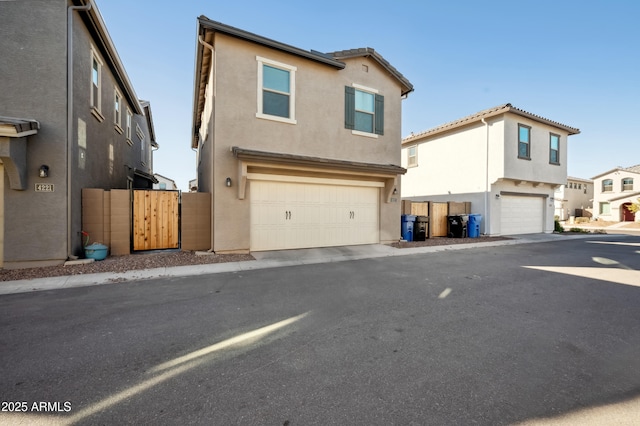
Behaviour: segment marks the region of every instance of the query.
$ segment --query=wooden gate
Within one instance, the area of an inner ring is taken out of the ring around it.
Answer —
[[[448,230],[448,221],[447,217],[448,213],[448,205],[445,201],[444,203],[432,202],[431,205],[432,213],[430,219],[431,232],[432,232],[431,236],[436,237],[440,237],[447,236]]]
[[[179,247],[179,191],[133,190],[133,251],[177,248]]]

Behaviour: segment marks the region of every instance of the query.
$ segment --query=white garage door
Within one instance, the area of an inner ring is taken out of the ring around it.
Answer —
[[[378,209],[379,187],[344,186],[323,184],[263,181],[256,180],[250,182],[250,226],[252,251],[334,246],[379,243]]]
[[[502,209],[501,213],[501,234],[506,235],[540,233],[544,231],[544,198],[532,196],[503,196],[501,200]]]

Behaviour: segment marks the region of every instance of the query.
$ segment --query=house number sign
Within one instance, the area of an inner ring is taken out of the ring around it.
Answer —
[[[50,184],[36,183],[35,186],[35,192],[54,192],[54,184]]]

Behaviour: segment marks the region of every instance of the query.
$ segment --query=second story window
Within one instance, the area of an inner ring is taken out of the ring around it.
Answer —
[[[125,131],[126,138],[127,142],[129,145],[133,145],[132,138],[132,115],[131,111],[127,108],[126,114]]]
[[[613,191],[613,180],[611,179],[604,179],[602,182],[602,192],[609,192]]]
[[[258,111],[256,115],[259,118],[263,118],[295,124],[295,74],[296,68],[285,64],[258,57]]]
[[[95,51],[91,50],[91,82],[90,99],[91,113],[101,122],[105,119],[101,112],[101,91],[102,69],[102,63]]]
[[[147,158],[146,157],[146,147],[145,136],[141,128],[136,123],[136,133],[140,142],[141,156],[141,163],[142,165],[146,165]]]
[[[407,163],[408,167],[412,167],[417,166],[417,146],[412,146],[407,149]]]
[[[632,178],[626,178],[622,179],[622,191],[632,191],[633,189],[633,183],[634,179]]]
[[[530,145],[531,131],[531,127],[520,124],[518,126],[518,158],[526,159],[530,159]]]
[[[345,128],[352,129],[354,133],[367,136],[384,135],[384,97],[378,94],[377,90],[361,86],[354,84],[353,87],[349,86],[345,86]]]
[[[550,134],[550,141],[549,162],[552,164],[560,164],[559,152],[560,140],[560,136],[555,134]],[[580,184],[578,188],[580,190]]]
[[[120,133],[122,133],[122,97],[117,90],[114,93],[114,122],[116,130]]]

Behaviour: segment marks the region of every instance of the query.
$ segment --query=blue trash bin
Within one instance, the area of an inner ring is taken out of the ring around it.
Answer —
[[[401,235],[403,240],[408,241],[413,241],[414,224],[416,217],[415,215],[401,215]]]
[[[470,214],[468,221],[467,233],[468,237],[473,238],[478,238],[480,235],[480,226],[482,219],[482,214]]]

